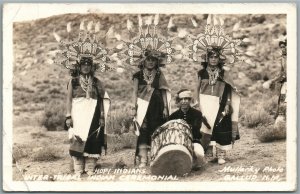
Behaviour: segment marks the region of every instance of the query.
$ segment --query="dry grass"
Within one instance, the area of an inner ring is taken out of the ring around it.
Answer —
[[[277,126],[272,125],[266,126],[260,126],[256,128],[257,132],[258,139],[262,142],[271,142],[273,141],[286,139],[286,122],[282,123]]]
[[[42,148],[32,154],[31,159],[32,157],[32,161],[36,161],[40,162],[47,161],[55,161],[62,158],[63,156],[60,154],[61,150],[57,148],[49,146]]]
[[[250,128],[254,128],[260,125],[262,125],[264,126],[272,124],[274,121],[274,120],[270,114],[269,114],[263,109],[254,110],[248,109],[248,111],[244,113],[243,118],[242,116],[241,123],[242,125]]]
[[[47,130],[51,131],[58,130],[63,130],[65,118],[65,104],[60,100],[53,100],[46,104],[45,109],[43,116],[41,120],[41,125],[47,128]]]
[[[136,146],[136,141],[137,137],[134,134],[130,133],[123,133],[125,134],[117,135],[109,135],[108,138],[108,148],[110,152],[115,152],[120,151],[126,149],[135,148]]]

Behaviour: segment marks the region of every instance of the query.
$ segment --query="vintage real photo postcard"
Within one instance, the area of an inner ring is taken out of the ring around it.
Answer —
[[[187,3],[160,4],[156,3],[140,4],[28,4],[8,3],[3,5],[3,177],[3,190],[8,191],[292,191],[296,190],[297,171],[296,166],[297,111],[296,107],[297,39],[296,5],[284,3],[255,4]]]

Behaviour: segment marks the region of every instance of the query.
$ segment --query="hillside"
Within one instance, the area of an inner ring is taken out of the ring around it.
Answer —
[[[126,23],[128,18],[137,26],[137,15],[95,14],[68,14],[55,16],[28,22],[14,23],[13,28],[13,55],[14,59],[13,68],[13,131],[14,180],[22,180],[23,171],[34,174],[41,173],[49,174],[70,173],[67,133],[62,130],[65,114],[65,101],[67,81],[70,77],[67,70],[53,63],[58,48],[58,44],[53,35],[54,31],[65,39],[67,35],[66,26],[68,22],[72,22],[73,37],[77,37],[81,20],[99,22],[101,23],[100,33],[105,34],[110,27],[114,26],[114,32],[126,37],[127,32]],[[277,92],[263,89],[262,83],[274,77],[280,71],[280,51],[276,39],[286,32],[286,15],[253,15],[245,14],[243,15],[221,15],[225,23],[225,32],[245,41],[243,46],[245,61],[236,63],[230,70],[235,83],[242,94],[242,101],[240,111],[240,124],[241,140],[237,142],[228,162],[228,165],[237,166],[253,166],[261,168],[270,165],[271,160],[273,167],[285,167],[286,140],[264,144],[261,139],[262,132],[267,131],[265,137],[271,137],[271,141],[276,140],[273,135],[272,128],[278,99]],[[112,101],[112,106],[109,114],[108,129],[109,136],[108,145],[108,156],[102,157],[100,163],[107,168],[111,167],[116,168],[118,162],[125,162],[125,166],[132,168],[132,164],[136,138],[128,133],[130,123],[127,112],[127,103],[131,99],[132,83],[132,72],[126,71],[121,73],[114,72],[98,73],[97,77],[102,81]],[[201,65],[186,59],[175,59],[172,63],[162,69],[171,88],[173,96],[180,88],[189,88],[195,91],[197,76],[197,71],[201,69]],[[185,45],[188,39],[181,34],[191,33],[195,34],[203,30],[206,23],[207,15],[163,15],[159,16],[161,29],[166,29],[170,18],[173,17],[174,29],[169,32],[169,36],[180,36],[175,40],[175,44]],[[184,180],[222,181],[223,178],[218,171],[223,168],[215,164],[208,164],[200,171],[194,172]],[[106,41],[107,48],[112,48],[119,43],[116,38],[111,38]],[[190,19],[193,18],[198,22],[199,28],[194,28]],[[285,171],[279,174],[280,180],[285,180]],[[49,118],[50,124],[45,127],[45,118]],[[284,127],[284,136],[280,134],[278,139],[285,139],[285,125]],[[265,174],[260,172],[258,182]],[[172,104],[173,111],[176,107],[173,98]],[[59,168],[52,168],[54,163]]]
[[[127,34],[126,24],[127,17],[137,24],[137,15],[127,15],[124,17],[120,15],[107,15],[89,14],[85,15],[73,14],[67,14],[23,23],[15,23],[13,40],[14,44],[14,101],[15,105],[25,105],[32,102],[39,103],[45,103],[49,100],[55,98],[61,99],[64,96],[66,84],[68,79],[68,73],[64,68],[60,67],[53,63],[54,55],[58,47],[52,32],[55,31],[64,38],[66,35],[66,24],[71,21],[75,37],[77,37],[80,21],[84,20],[89,21],[100,21],[101,25],[101,33],[106,33],[109,27],[114,26],[115,32],[120,33],[122,38]],[[245,47],[246,63],[242,62],[237,63],[232,70],[234,79],[245,96],[254,91],[256,87],[260,87],[259,83],[264,79],[265,80],[272,76],[275,71],[279,69],[279,64],[277,59],[278,53],[278,45],[272,40],[277,38],[284,33],[285,25],[285,15],[224,15],[225,25],[225,32],[231,33],[233,26],[240,26],[237,32],[234,32],[234,36],[240,38],[246,38]],[[163,69],[165,73],[173,94],[181,88],[186,87],[194,89],[196,82],[196,72],[201,68],[200,65],[185,59],[181,60],[176,60]],[[131,76],[130,72],[120,73],[111,72],[97,75],[102,79],[113,101],[119,103],[127,101],[131,92]],[[176,36],[181,29],[193,34],[200,31],[205,25],[207,15],[173,15],[173,22],[177,28],[177,32],[171,32],[171,36]],[[160,15],[160,19],[161,29],[166,29],[170,16],[164,15]],[[190,20],[193,16],[200,26],[196,29],[194,28]],[[186,42],[186,38],[176,38],[177,43],[184,45]],[[113,47],[117,40],[113,39],[108,41],[107,47]]]

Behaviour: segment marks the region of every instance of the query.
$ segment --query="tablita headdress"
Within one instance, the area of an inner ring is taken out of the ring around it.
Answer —
[[[188,45],[189,51],[189,57],[195,61],[199,61],[199,60],[207,62],[207,53],[213,50],[218,52],[222,60],[227,64],[232,64],[238,60],[241,55],[240,45],[243,41],[234,39],[225,33],[223,27],[224,21],[219,17],[208,14],[207,23],[205,27],[204,33],[201,33],[196,36],[191,35],[187,36],[192,40],[192,44]],[[197,27],[196,22],[192,18],[193,26]]]
[[[166,65],[164,63],[172,63],[172,55],[176,53],[176,49],[172,48],[172,43],[175,38],[166,38],[165,35],[166,33],[162,34],[162,33],[158,28],[159,19],[159,15],[155,15],[153,20],[150,15],[143,25],[143,19],[139,14],[138,19],[138,33],[133,32],[133,23],[129,20],[127,20],[127,28],[129,32],[129,41],[122,40],[125,45],[122,50],[120,48],[119,56],[126,65],[130,67],[139,65],[141,61],[145,60],[149,56],[156,57],[159,61],[160,66]]]
[[[93,63],[93,71],[96,71],[98,68],[102,72],[113,70],[116,68],[109,64],[110,60],[109,55],[109,49],[105,48],[102,40],[109,34],[107,34],[103,37],[99,37],[100,26],[99,22],[94,25],[92,20],[88,24],[85,30],[84,21],[82,21],[80,25],[79,35],[77,39],[74,40],[70,38],[71,26],[71,21],[67,25],[68,40],[61,40],[61,38],[55,31],[53,34],[55,38],[60,44],[60,52],[57,53],[55,63],[61,65],[70,70],[78,70],[79,66],[79,61],[83,58],[91,58]]]

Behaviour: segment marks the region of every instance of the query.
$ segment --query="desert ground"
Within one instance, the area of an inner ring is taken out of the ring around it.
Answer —
[[[126,36],[126,20],[130,19],[137,25],[137,15],[102,14],[91,13],[89,14],[67,14],[26,22],[14,23],[13,40],[14,53],[13,78],[13,176],[13,180],[24,180],[25,175],[47,175],[72,174],[72,163],[68,151],[69,144],[67,132],[63,130],[63,124],[65,117],[65,104],[66,86],[69,78],[68,71],[54,63],[55,54],[58,50],[58,44],[53,35],[54,31],[62,37],[66,38],[66,26],[68,22],[72,22],[72,28],[76,37],[81,20],[100,22],[103,35],[112,25],[114,36],[105,42],[108,47],[114,47],[117,43],[116,35]],[[225,30],[235,38],[243,39],[244,43],[243,48],[245,60],[235,64],[230,69],[233,79],[240,91],[242,99],[240,111],[239,127],[241,139],[234,144],[234,149],[227,154],[227,164],[221,165],[208,161],[201,169],[195,170],[183,177],[178,178],[182,181],[241,181],[245,179],[249,181],[286,181],[286,127],[277,130],[273,127],[278,97],[278,89],[270,90],[263,87],[263,83],[273,78],[280,70],[280,52],[276,39],[286,32],[286,15],[262,15],[240,14],[238,15],[222,15],[225,22]],[[126,71],[122,73],[110,72],[103,74],[96,74],[102,81],[112,100],[112,104],[108,119],[108,153],[98,161],[98,168],[102,169],[107,168],[115,169],[120,168],[134,168],[133,163],[136,139],[130,130],[130,123],[127,112],[127,103],[131,96],[131,81],[132,72]],[[163,69],[172,91],[173,96],[180,88],[189,88],[195,92],[197,76],[197,72],[202,66],[187,59],[181,59],[175,58],[174,62]],[[169,32],[169,36],[178,36],[174,44],[184,45],[187,41],[186,35],[190,33],[199,33],[205,26],[207,15],[160,15],[161,28],[166,28],[172,16],[174,26]],[[225,168],[237,168],[258,169],[257,174],[251,171],[243,172],[238,170],[230,172],[223,172]],[[200,27],[194,29],[190,20],[193,17]],[[176,109],[173,98],[172,107]],[[151,173],[147,167],[146,174]],[[88,179],[87,175],[82,179]],[[143,17],[147,17],[146,13]]]

